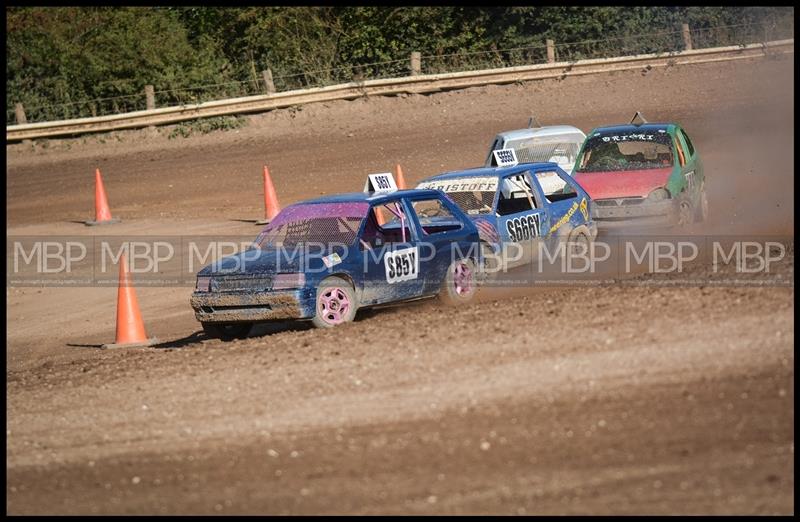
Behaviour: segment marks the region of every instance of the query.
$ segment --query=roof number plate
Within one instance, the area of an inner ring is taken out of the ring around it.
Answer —
[[[370,174],[364,188],[364,192],[391,192],[399,190],[391,173],[379,173],[377,174]]]
[[[501,167],[514,166],[518,164],[518,161],[514,149],[500,149],[493,151],[497,165]]]

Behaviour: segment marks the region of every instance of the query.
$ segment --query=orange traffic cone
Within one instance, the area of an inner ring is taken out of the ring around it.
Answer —
[[[395,178],[396,184],[399,190],[403,190],[407,189],[407,188],[403,173],[401,166],[398,163],[395,168]]]
[[[280,206],[277,197],[276,192],[269,173],[268,167],[264,166],[263,176],[264,178],[264,191],[265,213],[265,219],[256,222],[257,225],[263,225],[269,223],[280,211]]]
[[[376,220],[378,225],[382,227],[386,222],[386,220],[383,213],[384,212],[382,208],[380,207],[374,207],[374,211]]]
[[[126,256],[122,255],[120,261],[119,285],[118,289],[117,306],[116,333],[115,343],[102,345],[103,349],[131,347],[146,347],[158,343],[156,338],[147,338],[139,308],[137,297],[130,277]]]
[[[120,219],[116,219],[112,218],[108,203],[107,198],[99,168],[97,168],[95,176],[96,189],[95,194],[95,211],[96,217],[94,221],[86,221],[85,224],[89,226],[110,224],[120,222]]]

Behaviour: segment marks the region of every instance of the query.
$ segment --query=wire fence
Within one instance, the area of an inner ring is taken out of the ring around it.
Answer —
[[[141,94],[124,95],[90,100],[72,101],[56,104],[48,104],[44,102],[38,105],[24,105],[26,119],[28,123],[101,116],[131,112],[146,109],[146,97],[143,91]],[[7,125],[16,123],[16,109],[12,108],[7,113]]]
[[[412,74],[410,58],[389,61],[333,67],[324,69],[273,75],[271,87],[265,77],[256,75],[254,62],[237,70],[249,70],[248,79],[208,85],[154,89],[155,105],[160,107],[201,103],[215,100],[264,94],[273,89],[278,92],[378,79],[403,77]],[[550,51],[555,62],[568,62],[586,59],[615,57],[639,54],[676,52],[687,49],[683,29],[565,43],[555,42]],[[523,47],[443,54],[421,55],[419,74],[436,74],[547,63],[550,59],[545,42]],[[128,85],[128,89],[141,91],[137,93],[87,100],[69,100],[59,103],[42,102],[23,106],[27,123],[109,115],[144,110],[148,107],[144,87]],[[756,24],[740,24],[709,27],[692,27],[689,32],[692,47],[696,49],[735,45],[741,45],[794,38],[793,17]],[[7,110],[7,125],[17,123],[16,107]],[[116,89],[125,89],[126,81],[116,81]]]

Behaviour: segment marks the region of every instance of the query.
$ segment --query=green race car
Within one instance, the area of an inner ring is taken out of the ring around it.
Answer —
[[[637,113],[630,124],[595,128],[589,133],[579,153],[573,177],[593,199],[594,217],[600,230],[646,227],[681,226],[707,219],[708,211],[705,176],[699,153],[684,130],[676,123],[632,123],[641,114]]]

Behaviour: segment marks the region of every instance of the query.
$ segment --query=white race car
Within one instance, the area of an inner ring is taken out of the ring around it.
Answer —
[[[551,162],[558,164],[567,174],[572,175],[578,153],[586,137],[580,129],[567,125],[559,125],[539,127],[529,126],[534,122],[532,117],[528,128],[498,133],[491,145],[485,164],[488,167],[497,166],[493,151],[504,149],[514,149],[518,163]],[[539,179],[543,189],[549,193],[556,192],[564,187],[564,181],[554,175],[551,179]]]

